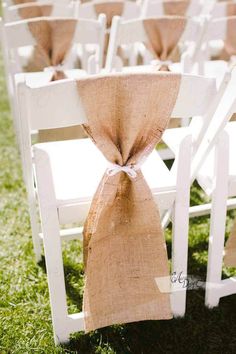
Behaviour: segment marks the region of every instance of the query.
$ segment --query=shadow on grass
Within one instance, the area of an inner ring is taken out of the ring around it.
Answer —
[[[197,353],[201,354],[208,353],[212,354],[217,353],[235,353],[236,349],[236,339],[235,335],[236,325],[236,297],[232,296],[221,300],[220,307],[210,310],[204,306],[204,292],[200,290],[198,291],[188,291],[187,304],[187,309],[185,318],[166,321],[147,321],[129,324],[122,326],[115,326],[104,328],[88,334],[78,333],[72,336],[70,343],[64,346],[64,349],[72,351],[76,353],[84,353],[88,354],[93,353],[142,354],[173,353]]]

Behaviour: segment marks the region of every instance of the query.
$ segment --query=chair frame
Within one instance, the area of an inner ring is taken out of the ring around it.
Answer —
[[[66,300],[65,285],[61,246],[60,223],[49,158],[39,144],[34,146],[34,160],[39,203],[42,223],[42,230],[50,294],[54,333],[54,338],[56,343],[68,341],[71,332],[83,330],[83,313],[68,315]],[[58,108],[55,116],[56,121],[50,122],[54,127],[65,125],[65,119],[61,116],[66,115],[66,125],[81,124],[85,122],[83,113],[79,107],[75,81],[67,80],[63,82],[56,82],[41,88],[29,88],[24,82],[18,85],[19,108],[21,117],[22,128],[26,130],[30,137],[30,129],[42,129],[46,121],[55,102],[60,102],[59,98],[66,89],[68,102],[74,101],[74,105]],[[191,149],[192,139],[189,134],[181,143],[178,160],[174,164],[171,173],[175,173],[176,179],[175,202],[173,206],[173,224],[172,272],[182,272],[183,276],[187,275],[188,226],[189,192],[189,184],[185,181],[189,181],[191,160]],[[195,88],[201,96],[208,92],[209,97],[214,96],[215,92],[214,80],[188,76],[182,76],[183,85],[173,113],[174,117],[193,109],[193,105],[199,114],[199,109],[193,101],[186,103],[185,99],[186,93],[193,92],[192,80],[195,80]],[[175,316],[183,316],[185,312],[186,296],[186,288],[182,291],[174,291],[171,296],[172,308]],[[173,191],[162,191],[159,195],[160,201],[167,200],[161,204],[164,209],[168,209],[173,202]],[[30,138],[24,140],[25,148],[28,152],[31,175],[31,183],[34,184]],[[32,113],[36,117],[30,116],[30,106],[35,106],[35,102],[39,103]],[[36,120],[39,116],[44,118],[40,123]],[[81,237],[81,234],[76,236]]]

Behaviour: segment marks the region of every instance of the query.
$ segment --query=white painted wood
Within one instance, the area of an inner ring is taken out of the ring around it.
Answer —
[[[61,127],[71,125],[81,124],[86,122],[86,118],[78,95],[76,83],[74,80],[66,80],[62,82],[53,82],[49,85],[36,88],[28,88],[30,98],[28,111],[35,114],[32,115],[31,130],[54,128],[60,125]],[[172,117],[190,117],[194,111],[194,115],[202,115],[209,106],[209,102],[214,98],[216,91],[215,80],[210,78],[205,80],[203,77],[186,74],[182,76],[180,88],[176,103],[172,113]],[[109,75],[116,76],[125,75],[130,70],[126,70],[125,73],[113,73]],[[59,106],[58,107],[57,103],[59,99],[64,104]],[[189,101],[186,105],[186,95],[189,94]],[[64,101],[64,93],[67,92],[67,99]],[[147,68],[137,68],[137,72],[143,70]],[[107,74],[101,74],[94,77],[101,77]],[[135,70],[130,69],[132,73],[135,74]],[[38,106],[37,111],[35,110],[35,106]],[[92,76],[90,80],[94,80]],[[195,100],[197,96],[199,100]]]
[[[180,275],[184,278],[187,278],[188,245],[189,214],[190,184],[191,149],[192,143],[192,138],[190,134],[189,136],[185,137],[180,146],[180,149],[178,157],[179,161],[178,164],[176,190],[176,197],[173,211],[172,250],[172,274]],[[186,307],[186,294],[187,288],[183,287],[179,289],[180,284],[176,287],[176,283],[172,284],[172,290],[173,290],[171,299],[172,309],[175,316],[184,316]]]
[[[209,240],[208,263],[207,271],[206,292],[205,302],[208,307],[218,306],[220,297],[214,288],[221,284],[221,277],[224,245],[225,233],[225,227],[227,206],[228,188],[229,158],[229,143],[227,134],[223,132],[218,142],[215,157],[215,186],[212,198],[211,220]]]

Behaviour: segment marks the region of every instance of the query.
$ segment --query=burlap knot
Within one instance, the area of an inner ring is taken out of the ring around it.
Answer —
[[[51,70],[52,74],[51,81],[61,80],[66,78],[64,71],[63,63],[67,55],[71,48],[72,42],[76,27],[78,21],[74,19],[58,20],[41,19],[41,20],[32,21],[28,22],[28,26],[31,33],[37,42],[33,55],[25,69],[27,72],[38,71],[42,71],[46,69]],[[39,131],[38,137],[40,142],[83,138],[87,136],[83,129],[79,125],[74,127],[44,130]]]
[[[77,82],[79,98],[81,98],[88,122],[85,128],[93,141],[109,162],[113,164],[105,173],[94,196],[84,228],[84,235],[85,288],[84,292],[83,309],[85,316],[85,332],[113,324],[147,320],[172,319],[169,294],[160,292],[156,282],[156,278],[169,276],[166,247],[160,220],[159,212],[149,188],[139,167],[139,163],[150,154],[160,140],[163,133],[167,126],[178,95],[181,78],[180,74],[166,73],[154,73],[152,74],[118,74],[100,77],[83,79]]]
[[[167,0],[168,1],[163,1],[163,7],[165,16],[166,15],[174,15],[185,16],[188,8],[190,4],[190,1],[188,0],[175,0],[171,1]]]
[[[227,61],[229,61],[231,57],[236,55],[236,35],[235,37],[236,29],[236,3],[228,3],[227,6],[227,21],[226,38],[224,42],[224,47],[221,53],[220,54],[219,59]]]
[[[176,16],[174,17],[164,17],[156,19],[152,18],[144,19],[143,23],[146,34],[148,38],[148,43],[146,43],[146,47],[153,53],[156,59],[157,69],[161,71],[169,71],[169,64],[175,61],[179,61],[180,57],[178,51],[178,44],[185,28],[187,20],[183,17]]]

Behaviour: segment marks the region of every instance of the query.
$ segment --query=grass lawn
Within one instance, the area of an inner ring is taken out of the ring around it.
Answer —
[[[185,318],[166,321],[149,321],[119,326],[115,326],[96,331],[87,335],[80,333],[73,335],[69,344],[61,347],[54,347],[51,323],[48,292],[44,262],[38,265],[34,261],[25,190],[22,178],[21,166],[13,131],[1,60],[0,65],[0,354],[12,353],[17,354],[42,353],[79,353],[83,354],[98,353],[104,354],[109,353],[126,354],[189,353],[209,354],[220,353],[236,353],[236,295],[221,300],[219,307],[210,311],[204,307],[204,291],[201,289],[189,291],[187,299],[187,312]],[[76,241],[64,245],[64,254],[66,281],[68,296],[68,302],[71,312],[81,309],[83,280],[83,272],[81,244]],[[206,216],[191,220],[189,243],[189,274],[197,276],[204,281],[206,272],[209,220]],[[204,198],[199,188],[193,186],[191,196],[191,204],[199,204]],[[166,233],[169,252],[170,250],[170,229]],[[228,216],[227,232],[228,234],[233,219]],[[230,270],[224,269],[224,276],[230,275]]]

